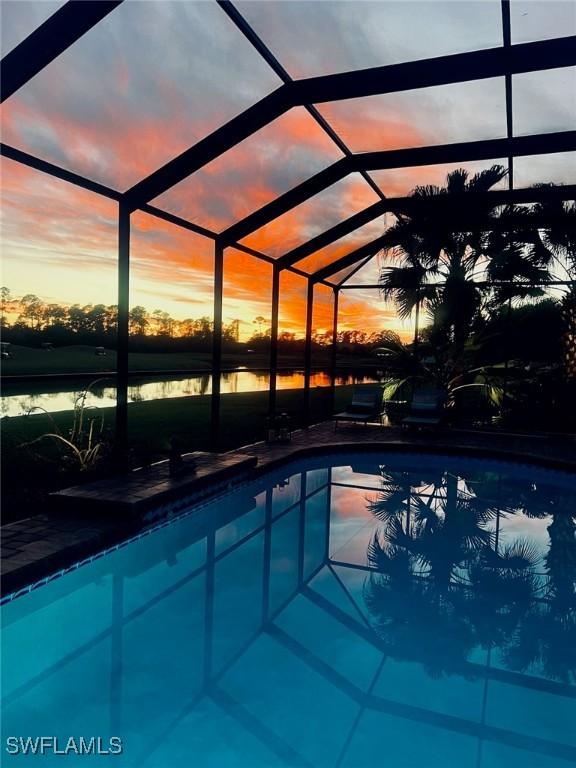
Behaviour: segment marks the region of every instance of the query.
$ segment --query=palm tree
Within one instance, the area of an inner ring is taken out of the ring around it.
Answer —
[[[473,282],[485,260],[487,238],[481,222],[496,216],[495,208],[483,195],[506,176],[507,172],[503,166],[495,165],[469,178],[467,170],[460,169],[448,174],[444,187],[432,185],[416,187],[410,196],[414,203],[409,214],[399,213],[397,222],[389,228],[384,237],[384,251],[397,265],[383,267],[380,277],[381,294],[396,303],[401,318],[407,318],[420,307],[430,316],[435,333],[434,343],[443,345],[452,344],[461,348],[469,335],[482,304],[482,296],[478,286]]]
[[[483,311],[500,306],[503,301],[543,294],[539,286],[549,281],[548,267],[554,253],[563,259],[569,250],[574,258],[574,218],[567,214],[561,219],[557,211],[537,210],[536,213],[552,214],[564,223],[553,231],[545,232],[541,239],[534,224],[534,212],[525,207],[514,205],[494,205],[485,194],[508,174],[503,166],[495,165],[469,178],[467,171],[460,169],[448,174],[445,185],[416,187],[412,194],[408,213],[398,213],[398,220],[384,235],[384,251],[397,265],[383,267],[380,277],[381,294],[396,303],[401,318],[408,318],[414,310],[424,309],[431,321],[427,337],[436,350],[453,361],[459,358],[473,330],[479,327]],[[478,280],[498,283],[498,288],[487,290]]]
[[[576,517],[573,513],[575,499],[574,492],[558,490],[547,494],[545,505],[550,511],[551,523],[547,526],[548,536],[548,550],[543,560],[545,575],[541,576],[538,589],[539,601],[533,601],[504,649],[503,660],[508,668],[517,671],[533,670],[536,666],[545,677],[572,684],[576,679]]]
[[[465,389],[480,396],[475,404],[476,412],[483,416],[502,404],[506,389],[508,363],[504,367],[504,377],[495,370],[475,366],[475,353],[483,343],[482,333],[487,315],[507,304],[510,314],[513,300],[543,296],[543,286],[550,281],[550,265],[553,260],[574,266],[574,208],[562,208],[563,204],[547,203],[533,210],[527,206],[493,204],[486,193],[507,175],[503,166],[495,165],[471,177],[462,168],[447,175],[445,186],[416,187],[396,223],[384,235],[384,252],[394,264],[382,267],[380,278],[381,294],[396,303],[400,317],[406,319],[415,312],[417,324],[419,311],[425,312],[430,320],[422,347],[415,343],[412,349],[389,348],[386,355],[389,371],[385,399],[393,398],[399,387],[430,383],[446,391],[448,406],[458,404]],[[574,282],[572,295],[565,301],[567,369],[576,368],[576,286]],[[539,232],[536,217],[543,213],[559,223],[554,229]],[[549,211],[546,207],[555,205],[563,209]],[[428,353],[420,354],[423,346]]]
[[[385,549],[378,538],[372,544],[372,554],[378,552],[380,559],[386,551],[397,556],[401,552],[410,556],[437,586],[439,591],[448,590],[456,572],[476,552],[491,546],[493,535],[487,525],[496,515],[496,507],[493,501],[486,502],[466,487],[459,487],[456,476],[448,472],[438,477],[423,478],[421,473],[382,472],[382,488],[377,497],[369,502],[368,509],[383,525],[382,532]]]
[[[553,272],[553,276],[563,280],[572,281],[566,288],[562,303],[563,317],[565,325],[564,342],[564,362],[565,372],[568,379],[576,380],[576,202],[568,202],[550,200],[533,206],[533,214],[538,217],[542,216],[553,221],[553,225],[539,232],[539,237],[533,248],[544,249],[549,258],[549,264]]]
[[[497,547],[498,532],[490,530],[489,522],[498,516],[515,514],[515,502],[500,498],[500,480],[477,473],[464,477],[445,472],[439,477],[423,479],[419,473],[382,472],[382,490],[368,507],[382,524],[371,540],[366,557],[372,571],[365,584],[364,597],[374,627],[388,655],[396,659],[420,662],[432,677],[455,673],[475,676],[481,669],[467,663],[472,649],[479,645],[485,649],[497,645],[518,668],[532,658],[532,647],[517,649],[518,642],[529,640],[529,631],[523,632],[524,621],[531,619],[538,583],[534,569],[539,557],[533,543],[520,539]]]

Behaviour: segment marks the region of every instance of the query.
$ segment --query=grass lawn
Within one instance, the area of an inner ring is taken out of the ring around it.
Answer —
[[[105,372],[114,371],[116,367],[116,351],[108,350],[105,356],[96,355],[94,346],[78,345],[57,348],[49,352],[28,347],[12,345],[13,358],[3,361],[3,376],[20,375]],[[168,353],[130,353],[130,369],[136,371],[191,370],[211,367],[211,353],[166,352]],[[230,364],[242,364],[231,359]]]
[[[116,351],[108,350],[105,356],[96,355],[94,346],[80,345],[58,347],[49,352],[41,349],[16,345],[11,345],[13,357],[2,362],[2,375],[7,377],[18,375],[29,375],[105,373],[116,370]],[[200,369],[210,369],[212,363],[211,352],[133,352],[129,354],[130,372],[173,371],[192,371]],[[267,354],[259,352],[247,353],[243,352],[233,353],[224,352],[222,359],[223,368],[233,368],[244,365],[248,368],[267,369],[269,365],[269,358]],[[303,354],[289,354],[280,351],[279,366],[302,368],[304,363]],[[351,366],[374,365],[374,358],[344,358],[339,362],[346,367]],[[315,366],[329,366],[329,353],[328,349],[315,352],[313,362]]]
[[[116,370],[116,351],[108,350],[105,356],[96,355],[94,346],[78,345],[57,348],[50,352],[23,346],[13,345],[11,349],[14,358],[3,360],[3,375],[38,375],[76,373],[104,373]],[[190,371],[211,368],[211,352],[165,352],[160,353],[146,352],[129,354],[129,364],[131,372],[169,371],[174,370]],[[253,368],[267,368],[269,364],[268,355],[259,353],[241,354],[223,353],[223,366],[232,368],[242,365]],[[286,358],[281,361],[285,365],[303,366],[302,357]]]

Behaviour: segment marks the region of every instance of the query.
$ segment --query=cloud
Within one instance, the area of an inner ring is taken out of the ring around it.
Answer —
[[[276,257],[283,254],[380,199],[359,174],[352,174],[345,178],[264,226],[244,239],[243,243]]]
[[[281,82],[215,2],[125,2],[3,104],[3,141],[119,189],[124,190],[277,87]],[[250,21],[294,76],[303,77],[501,44],[500,2],[343,2],[239,3]],[[13,288],[71,302],[116,301],[117,204],[12,162],[2,159],[5,279]],[[296,107],[159,198],[158,204],[218,231],[237,221],[341,157],[338,149],[304,109]],[[355,151],[502,135],[502,79],[319,106]],[[213,242],[144,214],[132,216],[131,300],[153,309],[158,304],[178,317],[213,312]],[[357,173],[341,181],[246,238],[245,243],[277,257],[379,199]],[[231,249],[226,256],[224,314],[250,324],[255,315],[270,316],[271,266]],[[341,328],[398,327],[393,307],[381,303],[376,292],[346,291],[341,300]],[[565,72],[547,77],[545,91],[532,76],[516,80],[529,120],[535,96],[545,95],[545,119],[563,120],[567,107],[558,102]],[[303,332],[306,307],[306,280],[286,273],[282,276],[281,329]],[[417,183],[441,183],[448,167],[433,167],[373,172],[387,195],[407,194]],[[312,271],[378,235],[382,224],[376,221],[307,258],[299,266]],[[3,3],[4,40],[18,41],[34,19],[43,17],[34,4]],[[331,292],[318,289],[314,326],[331,327]],[[564,170],[538,159],[538,180],[545,180],[550,168],[560,181]],[[524,178],[532,178],[522,159],[517,164]],[[364,270],[352,279],[362,282]]]
[[[307,272],[314,272],[337,261],[340,258],[350,253],[356,249],[372,241],[382,234],[384,230],[383,223],[383,217],[379,218],[361,227],[344,237],[325,247],[296,263],[297,267]]]
[[[128,187],[257,101],[279,85],[280,80],[233,25],[216,3],[152,2],[122,4],[36,76],[4,104],[2,123],[4,141],[119,189]]]
[[[506,137],[505,80],[501,77],[444,85],[321,104],[319,109],[353,152],[381,151],[404,148],[498,138]]]
[[[359,329],[370,332],[377,332],[387,330],[393,330],[399,333],[402,338],[406,340],[413,338],[413,321],[400,321],[395,308],[391,302],[385,302],[380,296],[378,290],[346,290],[341,292],[339,303],[339,326],[340,330],[353,329]]]
[[[502,39],[500,0],[470,0],[465,3],[448,0],[411,0],[387,0],[383,2],[362,2],[358,0],[340,0],[332,3],[301,0],[279,3],[263,3],[257,0],[241,0],[236,5],[295,79],[371,67],[501,45]]]
[[[342,154],[310,115],[302,107],[290,111],[219,157],[154,201],[156,205],[215,230],[219,231],[264,205],[340,158]]]

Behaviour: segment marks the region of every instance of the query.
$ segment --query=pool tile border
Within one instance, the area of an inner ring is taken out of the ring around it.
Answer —
[[[192,495],[164,507],[168,516],[159,522],[152,524],[127,538],[123,538],[116,543],[94,553],[66,567],[59,569],[32,583],[0,597],[0,606],[4,605],[37,589],[61,577],[126,546],[150,535],[157,531],[177,523],[199,512],[227,495],[231,488],[230,484],[222,483],[218,491],[208,497],[200,499]],[[234,484],[234,488],[240,488],[253,482],[254,478],[246,478]],[[181,508],[190,504],[193,501],[193,507],[186,509]]]
[[[500,460],[530,467],[534,465],[548,469],[576,475],[576,442],[555,444],[541,437],[451,431],[437,436],[418,436],[387,428],[347,427],[335,433],[332,423],[324,423],[295,433],[293,442],[286,445],[270,445],[259,443],[226,453],[212,455],[218,465],[228,464],[231,459],[242,457],[251,461],[238,464],[240,471],[222,476],[215,484],[208,479],[201,488],[182,494],[186,486],[174,486],[172,494],[158,498],[155,505],[146,504],[146,513],[139,519],[133,516],[119,523],[107,514],[94,518],[51,517],[43,515],[27,519],[2,528],[4,547],[11,553],[2,559],[2,603],[51,581],[57,577],[175,520],[183,514],[192,514],[230,489],[247,483],[269,471],[278,469],[294,460],[331,453],[370,452],[376,450],[384,452],[396,451],[428,454],[441,453],[457,456]],[[24,557],[10,544],[22,536],[31,547],[29,553],[38,557]],[[534,453],[534,444],[545,449]],[[193,509],[178,513],[193,503]]]

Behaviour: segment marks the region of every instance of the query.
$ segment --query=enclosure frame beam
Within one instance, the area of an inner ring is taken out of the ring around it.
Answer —
[[[275,261],[283,268],[293,267],[296,263],[387,213],[400,214],[409,214],[423,204],[411,197],[399,197],[380,201],[357,213],[288,252]],[[524,188],[516,190],[496,190],[481,194],[469,193],[471,201],[488,202],[492,205],[518,203],[538,202],[544,199],[571,199],[576,196],[576,185],[566,185],[553,188],[547,188],[540,190],[533,188]],[[427,201],[427,207],[440,209],[449,203],[441,199]]]
[[[225,249],[221,241],[216,240],[214,246],[214,296],[213,319],[212,350],[212,382],[211,405],[211,444],[212,450],[217,451],[220,446],[221,394],[222,348],[222,327],[223,291],[224,253]]]
[[[269,393],[268,412],[270,417],[274,416],[276,410],[277,394],[278,349],[279,304],[279,296],[280,270],[274,263],[272,278],[271,309],[271,326],[270,349]]]
[[[562,131],[552,133],[506,138],[493,139],[362,153],[343,158],[270,202],[229,227],[220,234],[227,244],[239,241],[349,175],[360,170],[388,170],[399,168],[496,159],[508,156],[524,156],[576,151],[576,131]]]
[[[514,74],[576,65],[576,35],[567,37],[517,44],[506,49],[502,46],[494,48],[413,61],[343,73],[297,80],[283,85],[137,183],[126,192],[127,201],[132,208],[138,208],[154,199],[283,114],[293,107],[424,88],[503,76],[508,72]]]
[[[270,49],[236,8],[230,0],[217,0],[218,4],[271,68],[285,84],[294,82],[294,80],[274,55]],[[344,155],[349,156],[353,154],[351,150],[313,104],[305,104],[304,108]],[[385,199],[384,193],[366,171],[360,171],[363,178],[381,199]]]
[[[389,198],[377,202],[332,227],[291,250],[278,258],[277,261],[283,268],[292,266],[303,259],[351,233],[363,226],[373,221],[386,212],[393,210],[394,204]]]
[[[513,136],[513,107],[512,84],[512,74],[508,71],[505,75],[505,96],[506,116],[507,136],[510,140]],[[511,29],[510,0],[501,0],[501,9],[503,40],[503,47],[508,51],[511,47]],[[514,189],[514,155],[508,155],[508,190]]]
[[[501,47],[294,81],[231,3],[219,0],[222,8],[282,80],[283,85],[123,193],[3,144],[0,152],[10,159],[118,202],[118,325],[116,447],[120,456],[127,460],[128,442],[129,310],[130,282],[130,213],[139,210],[214,240],[214,314],[213,318],[211,419],[213,447],[219,447],[221,397],[223,276],[225,247],[234,247],[272,265],[272,320],[271,327],[269,412],[275,411],[278,356],[279,285],[281,272],[286,269],[307,279],[305,363],[305,421],[309,424],[314,285],[322,282],[334,291],[333,340],[331,382],[334,397],[335,381],[339,290],[376,288],[380,286],[353,286],[343,284],[376,254],[381,238],[375,239],[310,275],[294,266],[300,260],[349,233],[387,211],[395,213],[410,212],[410,198],[387,200],[367,172],[371,170],[509,157],[509,193],[491,192],[490,199],[511,202],[534,202],[534,198],[521,200],[530,190],[513,190],[513,160],[515,156],[576,151],[576,130],[514,138],[512,120],[512,74],[547,70],[576,65],[576,36],[511,45],[509,0],[502,0],[503,43]],[[150,201],[296,106],[303,106],[343,152],[344,157],[219,234],[150,205]],[[507,137],[502,139],[353,154],[313,104],[504,76],[506,85]],[[239,242],[242,238],[352,173],[360,173],[382,200],[280,257],[278,261]],[[122,2],[70,0],[2,60],[2,100],[8,98]],[[538,190],[536,199],[573,199],[575,190],[557,186]],[[338,286],[326,281],[332,275],[356,261],[362,261]]]
[[[118,298],[117,332],[116,391],[115,436],[118,468],[122,470],[127,467],[128,453],[128,391],[129,367],[129,310],[130,288],[130,212],[126,205],[121,202],[118,211]]]
[[[307,282],[306,316],[305,339],[304,372],[304,422],[305,426],[309,426],[311,419],[310,386],[312,355],[312,333],[314,300],[314,281],[310,277]]]
[[[486,220],[485,222],[463,222],[453,231],[466,231],[473,228],[497,231],[517,231],[535,228],[550,228],[556,223],[555,219],[548,216],[539,216],[527,217],[511,215],[505,219]],[[351,251],[347,254],[337,259],[330,264],[312,273],[311,277],[316,282],[323,281],[336,272],[358,262],[366,257],[373,256],[386,245],[386,233],[373,240]]]
[[[546,282],[536,282],[519,283],[517,284],[526,287],[570,287],[576,284],[576,280],[553,280]],[[359,284],[357,285],[340,285],[338,290],[360,290],[379,289],[382,287],[378,284]],[[511,285],[509,281],[500,281],[493,280],[489,281],[476,281],[471,284],[477,287],[503,287]],[[439,283],[429,284],[438,287],[445,287],[446,283],[440,282]]]
[[[0,143],[0,154],[12,160],[116,201],[123,200],[122,193],[68,171],[8,145]],[[576,185],[551,185],[546,187],[493,191],[484,194],[495,204],[536,202],[551,199],[571,200],[576,198]],[[337,239],[346,231],[354,231],[350,228],[356,216],[363,216],[371,207],[376,217],[387,211],[395,213],[409,211],[414,202],[409,196],[402,198],[388,198],[384,201],[380,201],[318,236],[325,245],[330,238]],[[211,239],[226,238],[226,232],[219,234],[151,205],[145,205],[139,210]],[[278,260],[236,241],[227,243],[227,245],[269,263],[281,262],[282,256]],[[573,149],[576,149],[576,132],[560,132],[563,140],[561,148],[556,145],[540,147],[541,153],[565,150],[566,134],[574,134]],[[334,286],[325,280],[332,274],[340,270],[339,262],[333,262],[334,269],[318,280],[330,287]],[[284,268],[307,279],[309,275],[290,263]],[[523,141],[541,138],[537,135],[530,137],[520,137],[524,150],[528,149]],[[544,134],[547,142],[557,136],[556,134]],[[270,205],[282,200],[294,190],[275,200]],[[303,243],[301,248],[305,249],[308,243]],[[462,145],[445,145],[449,147]],[[319,240],[315,238],[317,247]],[[501,142],[506,140],[495,140]]]
[[[510,349],[510,321],[512,309],[512,299],[510,295],[507,302],[507,319],[504,343],[505,353],[503,390],[500,411],[504,412],[507,403],[509,383]],[[506,72],[505,79],[505,96],[507,137],[513,137],[513,90],[512,75]],[[511,17],[510,0],[501,0],[502,29],[503,33],[503,45],[506,50],[511,48]],[[514,158],[511,154],[508,158],[508,189],[512,190],[514,186]]]
[[[87,190],[106,198],[119,202],[123,199],[123,193],[75,173],[4,143],[0,143],[0,155],[45,174]],[[220,237],[216,232],[152,205],[147,204],[138,209],[138,210],[150,215],[214,241]],[[255,258],[270,264],[274,263],[275,259],[255,249],[238,242],[227,244],[231,247]],[[294,266],[288,266],[287,270],[300,276],[307,278],[308,274]],[[331,284],[326,283],[327,287],[332,287]]]
[[[330,388],[330,394],[331,410],[333,414],[335,411],[337,360],[337,347],[338,325],[339,297],[340,286],[335,286],[333,290],[333,316],[332,339],[331,351],[330,372],[330,377],[331,381]]]
[[[363,261],[358,263],[350,273],[343,279],[338,283],[338,288],[348,287],[347,284],[350,278],[363,268],[376,254],[369,256]]]
[[[120,4],[123,0],[69,0],[47,19],[3,58],[0,65],[0,102],[4,101],[12,95],[97,24]]]

